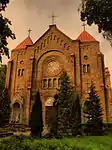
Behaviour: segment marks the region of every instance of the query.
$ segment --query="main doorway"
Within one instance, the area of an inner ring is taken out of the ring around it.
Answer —
[[[45,105],[46,109],[45,118],[45,124],[47,128],[51,127],[54,122],[55,122],[56,118],[56,108],[54,105],[53,107],[54,99],[53,97],[49,97],[46,102]]]

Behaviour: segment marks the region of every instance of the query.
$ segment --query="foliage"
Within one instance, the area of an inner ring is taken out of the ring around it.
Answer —
[[[13,39],[15,39],[15,34],[13,33],[12,32],[10,28],[10,25],[12,25],[10,20],[4,17],[3,16],[1,12],[4,11],[5,11],[5,9],[7,5],[9,2],[9,0],[0,0],[0,61],[2,61],[2,55],[6,55],[9,59],[9,50],[7,46],[8,44],[7,40],[9,37]]]
[[[69,77],[65,71],[64,70],[60,78],[61,84],[59,89],[58,90],[58,95],[55,101],[55,105],[57,106],[57,132],[59,136],[67,136],[76,134],[74,132],[73,134],[74,123],[76,127],[76,122],[79,123],[81,123],[76,121],[76,113],[77,113],[81,114],[78,111],[80,110],[75,111],[76,106],[78,109],[80,106],[78,108],[76,105],[77,100],[80,100],[78,99],[77,99],[77,95],[76,95],[74,90],[71,85]],[[78,116],[79,121],[80,120],[80,116]]]
[[[40,97],[40,95],[39,90],[36,95],[35,103],[34,104],[32,108],[32,113],[31,111],[30,117],[29,124],[31,128],[31,135],[35,137],[41,137],[41,134],[43,130],[43,126],[42,113],[42,105]]]
[[[0,5],[1,3],[0,7],[0,11],[4,11],[6,7],[9,2],[9,0],[0,0]]]
[[[102,115],[103,117],[102,110],[102,109],[100,105],[100,99],[95,90],[95,87],[93,82],[92,81],[90,88],[90,92],[88,93],[89,95],[88,99],[85,101],[84,106],[84,118],[85,116],[87,120],[86,124],[87,122],[86,128],[86,132],[88,132],[92,135],[102,135],[103,133],[103,120]]]
[[[88,26],[89,25],[96,24],[98,27],[99,33],[103,32],[105,38],[106,38],[112,42],[112,1],[110,0],[82,0],[81,16],[81,20],[83,21],[87,21]]]
[[[72,108],[71,123],[71,128],[72,134],[73,136],[80,135],[82,134],[81,127],[81,113],[80,102],[79,95],[74,92],[72,98],[73,105]]]
[[[3,90],[5,88],[5,84],[6,74],[6,65],[1,65],[0,70],[0,90]]]
[[[25,136],[21,135],[19,136],[15,135],[8,138],[0,139],[0,149],[3,150],[39,150],[73,150],[86,150],[95,149],[102,150],[102,149],[106,150],[110,150],[112,147],[112,138],[108,136],[101,136],[100,138],[98,137],[92,137],[90,136],[78,138],[79,137],[71,138],[67,138],[56,140],[58,139],[36,139],[29,136]]]
[[[4,125],[9,123],[10,115],[10,102],[8,94],[8,90],[6,89],[5,89],[1,92],[0,93],[0,125],[1,127],[4,126]]]

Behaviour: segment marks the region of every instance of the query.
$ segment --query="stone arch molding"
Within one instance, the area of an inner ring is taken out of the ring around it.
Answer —
[[[63,66],[65,69],[68,64],[68,59],[66,55],[64,55],[64,53],[57,50],[49,50],[49,51],[45,53],[40,56],[37,62],[37,67],[36,65],[37,69],[37,72],[39,72],[36,76],[38,75],[38,79],[41,79],[42,77],[42,67],[45,60],[46,59],[48,59],[46,58],[52,56],[50,57],[55,56],[61,57],[60,58],[60,60],[64,66]]]
[[[20,95],[18,94],[17,93],[14,97],[12,102],[11,105],[14,105],[15,103],[19,103],[20,107],[21,106],[23,105],[23,101]]]

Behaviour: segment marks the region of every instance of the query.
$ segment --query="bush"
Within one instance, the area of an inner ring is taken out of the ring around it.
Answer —
[[[37,149],[42,150],[69,150],[67,149],[72,150],[79,150],[80,149],[78,148],[75,147],[75,143],[71,143],[65,141],[67,140],[63,141],[62,141],[55,139],[48,140],[44,139],[35,139],[29,136],[25,136],[23,135],[17,136],[15,135],[10,138],[4,139],[0,141],[0,150],[39,150]],[[81,149],[80,150],[84,150],[84,148],[80,148]]]

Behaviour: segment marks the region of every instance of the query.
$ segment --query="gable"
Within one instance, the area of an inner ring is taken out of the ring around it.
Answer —
[[[65,49],[65,47],[68,51],[70,48],[72,43],[72,39],[71,39],[57,28],[56,25],[50,25],[48,30],[35,42],[33,46],[36,47],[37,50],[46,49],[46,48],[50,48],[54,49],[52,48],[57,48],[61,47],[61,49]]]

